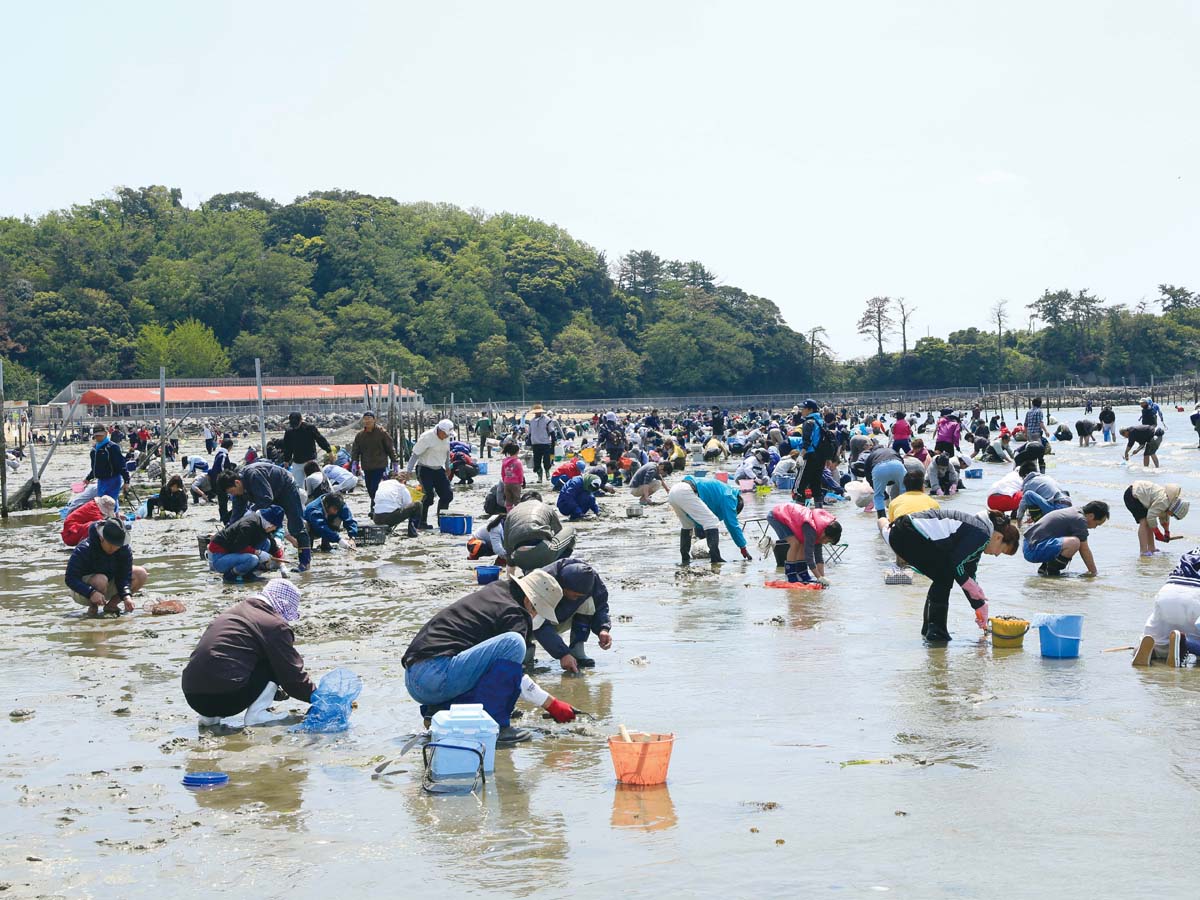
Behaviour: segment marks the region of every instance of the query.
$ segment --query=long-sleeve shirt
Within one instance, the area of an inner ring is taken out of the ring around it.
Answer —
[[[106,576],[110,584],[116,584],[118,596],[131,594],[133,558],[131,549],[125,544],[112,554],[105,553],[101,543],[99,522],[94,522],[89,527],[87,537],[76,546],[69,559],[64,581],[71,590],[87,599],[95,589],[83,579],[97,574]]]
[[[569,518],[580,518],[588,512],[592,512],[599,516],[600,510],[594,494],[588,490],[584,483],[583,476],[575,476],[564,485],[559,494],[556,504],[558,511]]]
[[[1069,496],[1064,492],[1056,481],[1048,476],[1034,472],[1024,477],[1021,488],[1023,496],[1016,513],[1016,518],[1019,522],[1031,504],[1027,499],[1029,494],[1036,494],[1053,506],[1060,507],[1069,506],[1071,502]]]
[[[401,482],[387,478],[379,486],[375,495],[374,508],[376,514],[380,515],[404,509],[413,502],[410,490]]]
[[[335,543],[340,542],[341,537],[339,531],[333,527],[339,521],[351,537],[357,536],[358,526],[348,505],[344,505],[339,513],[334,516],[327,516],[323,503],[324,497],[319,497],[309,503],[304,509],[304,519],[307,524],[320,538]]]
[[[211,552],[228,553],[253,552],[266,542],[270,542],[271,550],[275,549],[273,533],[268,531],[260,513],[251,510],[215,533],[210,537],[209,548]]]
[[[553,435],[554,421],[546,415],[537,415],[528,421],[530,444],[548,445],[553,443]]]
[[[506,579],[493,582],[453,603],[434,615],[419,631],[402,656],[402,666],[406,668],[428,659],[446,656],[455,656],[493,637],[509,633],[518,633],[529,644],[532,622],[522,603],[514,595],[510,586],[515,583]]]
[[[315,426],[309,423],[303,423],[296,427],[287,429],[284,434],[281,443],[284,464],[308,462],[316,458],[316,449],[318,445],[328,453],[331,449],[331,445]]]
[[[258,597],[250,597],[225,610],[208,626],[192,654],[182,676],[182,689],[189,694],[228,694],[246,684],[259,660],[269,663],[273,679],[293,698],[309,703],[315,688],[304,667],[304,660],[295,649],[293,629],[266,601]]]
[[[439,438],[436,427],[424,431],[418,438],[413,447],[412,454],[407,464],[407,470],[411,472],[419,465],[429,468],[449,468],[450,453],[449,438]]]
[[[927,479],[931,489],[935,491],[940,490],[948,494],[950,488],[959,483],[958,473],[953,463],[942,469],[936,463],[927,469]]]
[[[557,579],[565,572],[585,568],[594,578],[591,594],[569,600],[564,598],[557,605],[555,611],[558,622],[563,623],[576,614],[581,606],[591,600],[595,610],[590,615],[589,630],[597,636],[603,631],[611,630],[608,591],[600,577],[593,572],[588,564],[576,559],[568,558],[556,561],[543,569]],[[545,620],[532,634],[539,644],[555,659],[560,659],[570,651],[553,624]]]
[[[699,478],[689,475],[684,477],[684,482],[690,483],[695,489],[700,499],[717,518],[724,523],[737,548],[745,548],[747,542],[737,517],[737,502],[739,493],[738,489],[714,478]]]
[[[393,463],[397,462],[397,455],[390,435],[383,429],[376,426],[370,430],[363,429],[357,433],[352,444],[351,455],[352,462],[359,463],[362,469],[368,471],[386,468],[389,460]]]
[[[247,465],[242,471],[241,479],[245,489],[243,495],[233,497],[232,518],[236,519],[241,517],[250,505],[259,510],[272,505],[285,505],[284,501],[294,496],[298,501],[299,497],[298,490],[289,472],[269,461],[263,460]]]
[[[919,533],[938,548],[937,555],[946,567],[952,569],[954,579],[961,586],[974,577],[976,564],[990,540],[993,530],[986,517],[953,510],[939,510],[916,511],[908,516],[910,522]],[[977,601],[971,600],[972,606],[977,609]]]
[[[1181,490],[1179,485],[1173,484],[1159,485],[1153,482],[1143,480],[1139,480],[1132,483],[1132,496],[1147,508],[1147,518],[1166,518],[1171,505],[1179,498]]]

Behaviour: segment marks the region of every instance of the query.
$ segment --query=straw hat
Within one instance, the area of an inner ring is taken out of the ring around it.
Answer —
[[[556,607],[562,596],[562,588],[554,577],[542,569],[535,569],[525,575],[514,579],[533,606],[536,614],[552,624],[557,624]]]
[[[543,413],[544,411],[543,405],[540,403],[535,403],[531,409],[531,413],[534,414]]]

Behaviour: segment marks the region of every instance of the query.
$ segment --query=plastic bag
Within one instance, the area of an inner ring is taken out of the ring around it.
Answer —
[[[864,508],[872,501],[874,490],[869,483],[864,480],[857,480],[846,483],[845,487],[846,495],[851,498],[858,508]]]
[[[137,510],[136,515],[137,518],[148,518],[149,514],[148,505],[147,501],[142,501]]]
[[[362,681],[357,675],[345,668],[338,668],[324,676],[312,696],[309,710],[306,719],[289,730],[312,733],[333,733],[347,730],[353,701],[358,697],[362,688]]]

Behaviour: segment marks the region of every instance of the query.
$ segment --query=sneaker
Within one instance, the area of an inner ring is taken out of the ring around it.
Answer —
[[[240,576],[232,572],[227,572],[222,575],[223,582],[227,584],[239,584],[243,582],[242,576]]]
[[[1132,662],[1132,666],[1150,666],[1152,661],[1153,654],[1155,647],[1155,642],[1153,637],[1149,635],[1144,635],[1140,642]]]
[[[499,730],[497,737],[497,746],[510,745],[531,740],[533,736],[529,731],[509,725]]]
[[[1167,665],[1174,667],[1179,667],[1183,665],[1183,661],[1186,654],[1184,647],[1183,635],[1180,631],[1175,630],[1170,633],[1168,640]]]

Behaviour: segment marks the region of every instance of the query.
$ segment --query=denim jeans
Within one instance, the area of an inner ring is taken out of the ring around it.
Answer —
[[[1046,513],[1066,507],[1052,503],[1034,492],[1030,491],[1023,494],[1022,497],[1025,504],[1035,506],[1043,513]],[[1070,505],[1068,500],[1068,506]]]
[[[907,470],[901,460],[889,460],[876,466],[871,472],[874,489],[874,508],[878,514],[886,509],[888,498],[888,486],[894,486],[896,493],[900,490]]]
[[[526,645],[524,637],[514,631],[489,639],[452,657],[443,656],[420,661],[405,670],[405,685],[411,697],[422,704],[445,704],[473,688],[495,660],[501,659],[521,664],[525,659]]]
[[[210,567],[213,571],[223,574],[232,573],[238,575],[245,575],[253,571],[258,567],[259,560],[256,554],[244,553],[215,553],[210,551],[209,556]]]

